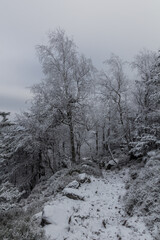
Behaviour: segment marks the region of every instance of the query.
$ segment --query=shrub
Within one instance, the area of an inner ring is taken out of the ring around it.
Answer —
[[[128,189],[124,198],[125,202],[125,208],[126,212],[130,215],[134,215],[135,214],[144,216],[147,225],[152,229],[154,228],[155,222],[159,228],[160,230],[160,173],[160,151],[153,151],[149,153],[148,152],[148,157],[145,166],[141,168],[138,169],[136,173],[136,178],[132,176],[135,176],[135,170],[137,166],[131,169],[130,174],[130,184]]]
[[[129,153],[131,158],[139,158],[145,156],[147,152],[152,151],[150,150],[156,149],[160,146],[159,143],[159,142],[155,136],[149,135],[144,135],[136,142],[132,142],[130,143],[130,147],[131,149]]]
[[[30,212],[28,213],[27,211],[27,213],[23,210],[17,207],[16,208],[7,210],[8,211],[1,211],[0,214],[0,239],[7,240],[45,240],[44,232],[39,228],[33,220],[30,214]]]

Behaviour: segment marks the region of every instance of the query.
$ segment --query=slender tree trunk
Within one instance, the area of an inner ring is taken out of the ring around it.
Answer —
[[[111,128],[111,115],[110,106],[109,104],[109,108],[108,119],[108,126],[107,137],[106,150],[109,151],[108,145],[109,146],[110,146],[110,142]]]
[[[122,107],[121,109],[121,104],[120,99],[118,105],[119,110],[120,120],[124,134],[125,139],[127,143],[127,147],[129,148],[129,141],[127,131],[127,129],[125,129],[123,118]]]
[[[105,136],[105,126],[103,126],[102,131],[103,131],[102,136],[102,143],[103,155],[105,154],[106,149]]]
[[[98,149],[99,151],[98,142],[99,144],[98,137],[98,130],[96,126],[96,155],[98,155]]]
[[[63,152],[65,155],[65,141],[63,141],[62,146]]]
[[[38,169],[39,175],[39,180],[43,174],[44,176],[45,174],[45,169],[42,163],[42,152],[40,149],[39,154],[39,164],[38,168],[40,169]]]
[[[72,112],[70,104],[68,107],[68,112],[67,114],[69,122],[70,139],[71,151],[71,158],[72,162],[75,162],[76,160],[75,148],[74,135],[73,125],[72,116]]]
[[[70,138],[71,150],[72,162],[75,162],[75,149],[74,138],[74,134],[72,121],[71,121],[69,126],[70,130]]]
[[[113,161],[117,164],[117,163],[114,157],[110,147],[110,144],[108,142],[108,149],[110,154]]]
[[[80,150],[81,146],[79,142],[77,142],[76,154],[77,154],[79,162],[81,157]]]

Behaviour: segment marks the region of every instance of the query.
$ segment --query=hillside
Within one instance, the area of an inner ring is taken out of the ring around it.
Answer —
[[[105,167],[101,170],[96,163],[86,159],[83,163],[60,171],[47,180],[41,181],[33,190],[29,197],[26,199],[21,198],[17,189],[5,184],[0,192],[0,197],[2,209],[0,217],[1,222],[0,231],[0,237],[4,240],[29,240],[46,240],[50,239],[62,240],[66,239],[71,240],[80,240],[90,239],[101,240],[105,239],[120,240],[158,240],[160,235],[159,228],[159,215],[160,211],[159,196],[159,185],[160,181],[159,176],[160,158],[159,151],[153,151],[148,153],[148,158],[144,161],[125,161],[121,158],[117,166],[112,166],[110,170],[106,170]],[[147,205],[149,209],[146,211]]]
[[[146,228],[142,218],[135,215],[134,217],[128,217],[124,210],[123,198],[125,194],[125,183],[128,168],[117,173],[116,171],[103,172],[103,178],[90,177],[91,182],[83,183],[78,189],[74,189],[74,184],[69,188],[65,188],[63,192],[67,192],[71,194],[69,197],[73,198],[72,194],[75,194],[84,200],[73,200],[62,194],[59,195],[45,206],[42,214],[42,218],[47,223],[44,227],[47,236],[51,236],[51,239],[55,239],[60,240],[65,239],[76,240],[83,239],[100,240],[111,239],[126,240],[131,239],[135,240],[140,239],[145,240],[149,240],[153,239]]]

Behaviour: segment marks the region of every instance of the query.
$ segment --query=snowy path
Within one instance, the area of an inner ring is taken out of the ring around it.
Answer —
[[[85,197],[85,201],[77,200],[73,200],[66,197],[60,195],[47,206],[46,207],[45,213],[53,224],[45,225],[46,236],[50,236],[50,240],[83,240],[87,239],[92,240],[151,240],[153,239],[142,221],[136,217],[128,219],[125,215],[122,204],[122,198],[125,192],[124,173],[122,172],[118,174],[114,172],[106,172],[103,179],[97,179],[91,176],[91,183],[84,183],[80,188],[75,190],[80,195]]]

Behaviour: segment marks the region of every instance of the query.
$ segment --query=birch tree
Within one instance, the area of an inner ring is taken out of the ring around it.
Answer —
[[[126,102],[127,96],[127,78],[124,72],[124,62],[117,56],[112,54],[111,58],[105,61],[105,65],[106,69],[102,72],[101,77],[101,87],[102,85],[101,93],[104,101],[106,101],[108,106],[108,122],[109,120],[108,126],[109,126],[113,125],[113,121],[115,126],[117,126],[117,130],[115,129],[114,131],[121,131],[119,137],[126,140],[128,146],[130,139],[129,134],[130,128],[129,130],[129,125],[126,129],[128,119],[127,118],[127,106]],[[110,136],[111,132],[111,129],[108,130]]]
[[[144,133],[148,133],[150,132],[149,121],[149,116],[153,108],[155,100],[153,98],[153,93],[158,90],[158,84],[156,90],[156,81],[155,79],[157,74],[156,71],[158,70],[157,59],[157,54],[154,52],[147,50],[143,50],[137,54],[132,64],[132,66],[137,72],[137,79],[135,82],[136,86],[136,90],[134,94],[138,108],[138,116],[139,128],[140,134]]]
[[[74,130],[76,124],[80,124],[79,114],[88,96],[90,90],[90,86],[93,67],[91,61],[83,56],[80,56],[77,52],[77,48],[75,44],[72,39],[68,38],[63,30],[57,30],[49,34],[49,41],[48,45],[41,45],[37,46],[37,50],[40,61],[42,65],[43,71],[45,75],[45,79],[43,82],[43,87],[40,89],[46,90],[45,93],[46,97],[42,101],[48,101],[50,107],[60,115],[62,123],[68,126],[70,136],[71,158],[74,163],[76,158],[75,147],[75,137]],[[33,90],[38,93],[40,98],[42,98],[41,92],[37,92],[38,86],[35,86]]]

